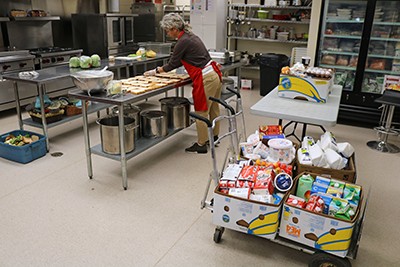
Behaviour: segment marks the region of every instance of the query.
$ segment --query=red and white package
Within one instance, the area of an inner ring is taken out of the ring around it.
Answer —
[[[230,180],[220,180],[219,183],[219,187],[222,188],[232,188],[236,187],[236,181]]]
[[[300,208],[304,208],[306,206],[306,202],[303,198],[292,195],[290,195],[287,200],[286,203],[287,204],[296,207]]]
[[[312,195],[309,199],[305,207],[305,209],[311,211],[319,213],[323,213],[322,212],[324,208],[324,203],[323,199],[319,196],[315,195]]]
[[[255,166],[245,166],[243,167],[239,177],[239,180],[246,180],[254,182],[256,178],[256,175],[259,169],[259,166],[253,165]]]
[[[237,180],[236,183],[236,188],[253,188],[254,186],[254,182],[246,180]]]
[[[273,180],[275,176],[274,170],[270,169],[261,168],[258,172],[256,178],[254,186],[254,189],[268,189],[269,193],[272,194],[273,194],[274,190]]]

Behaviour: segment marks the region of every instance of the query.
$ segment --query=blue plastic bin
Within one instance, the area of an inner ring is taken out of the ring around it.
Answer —
[[[0,136],[0,157],[17,162],[25,164],[43,156],[47,153],[46,142],[45,136],[32,132],[21,130],[16,130],[9,132]],[[35,135],[39,137],[39,140],[27,145],[21,146],[14,146],[4,143],[6,137],[10,134],[15,136],[28,134],[31,135]]]

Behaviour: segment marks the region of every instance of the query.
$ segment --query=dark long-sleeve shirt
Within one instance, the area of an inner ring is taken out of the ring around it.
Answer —
[[[168,72],[181,66],[182,65],[181,59],[193,66],[203,68],[211,59],[211,58],[204,44],[199,37],[192,33],[187,33],[185,32],[178,40],[174,48],[173,53],[168,63],[162,67],[165,72]]]

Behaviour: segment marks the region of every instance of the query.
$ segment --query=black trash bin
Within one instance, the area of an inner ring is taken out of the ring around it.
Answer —
[[[283,54],[267,53],[269,54],[264,54],[260,56],[258,60],[260,67],[260,95],[263,96],[267,95],[271,91],[279,84],[279,79],[282,66],[289,66],[289,57]]]

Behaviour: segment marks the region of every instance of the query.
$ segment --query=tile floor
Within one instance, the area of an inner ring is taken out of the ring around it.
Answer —
[[[210,210],[200,210],[200,204],[212,166],[210,155],[185,154],[184,149],[197,138],[193,125],[128,162],[128,191],[122,190],[120,163],[93,154],[94,179],[88,180],[82,132],[82,119],[78,120],[50,129],[50,153],[26,165],[0,159],[0,267],[29,266],[286,266],[306,266],[310,258],[308,254],[256,237],[229,230],[224,232],[221,243],[215,244],[212,239],[215,227],[212,223]],[[398,222],[400,215],[398,200],[400,154],[382,154],[368,148],[365,142],[375,139],[376,135],[372,129],[338,125],[327,130],[333,131],[339,141],[349,141],[356,149],[357,182],[372,189],[357,260],[352,261],[353,266],[400,266],[400,229]],[[248,133],[252,132],[261,124],[274,124],[277,120],[249,114],[249,107],[260,98],[258,90],[242,91]],[[0,113],[1,134],[19,128],[14,110]],[[90,131],[92,145],[100,142],[99,129],[95,122],[95,115],[90,115]],[[217,149],[217,157],[220,164],[226,150],[227,142],[223,142]],[[309,127],[309,134],[317,139],[321,133],[318,128]],[[145,106],[158,105],[157,98],[151,98]],[[63,152],[62,157],[52,157],[51,152]],[[391,138],[392,142],[400,145],[399,138]],[[26,129],[42,133],[38,129],[26,127]]]

